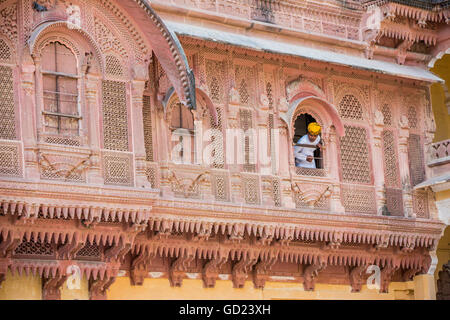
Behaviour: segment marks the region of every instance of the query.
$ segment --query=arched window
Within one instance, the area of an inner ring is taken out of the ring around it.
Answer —
[[[81,118],[79,113],[78,74],[77,59],[70,49],[61,43],[56,41],[49,44],[42,50],[42,56],[43,97],[44,107],[43,113],[44,117],[44,131],[48,133],[62,135],[79,136],[79,122]]]
[[[174,151],[172,154],[172,160],[184,163],[193,163],[194,159],[194,119],[191,110],[181,104],[177,98],[172,105],[170,128],[172,132],[172,140]]]
[[[301,168],[320,169],[324,168],[323,163],[323,159],[321,147],[322,141],[320,134],[314,138],[313,136],[308,134],[308,124],[315,122],[319,122],[314,117],[307,113],[303,113],[296,118],[294,126],[295,130],[293,139],[295,163],[297,168]]]

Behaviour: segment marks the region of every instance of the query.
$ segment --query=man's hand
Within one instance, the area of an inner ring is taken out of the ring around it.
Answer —
[[[312,162],[314,158],[312,157],[314,156],[307,156],[306,160],[309,162]]]

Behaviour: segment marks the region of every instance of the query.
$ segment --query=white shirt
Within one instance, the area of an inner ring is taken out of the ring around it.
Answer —
[[[311,168],[316,168],[316,165],[315,160],[309,162],[305,159],[309,156],[315,157],[314,156],[314,152],[317,148],[311,148],[298,146],[294,146],[294,156],[296,160],[296,166],[298,167]],[[321,139],[319,134],[314,142],[310,141],[308,135],[305,135],[297,141],[297,144],[305,144],[312,145],[316,146],[320,141]]]

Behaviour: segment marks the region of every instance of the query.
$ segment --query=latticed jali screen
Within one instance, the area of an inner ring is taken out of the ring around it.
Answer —
[[[225,158],[223,143],[223,139],[218,136],[213,135],[211,143],[213,148],[213,152],[212,157],[213,160],[212,165],[215,168],[224,168]],[[219,132],[223,134],[222,114],[222,110],[220,108],[216,108],[217,116],[217,123],[214,118],[210,113],[210,125],[211,129],[216,130],[218,134]]]
[[[39,240],[31,239],[28,241],[24,238],[21,244],[17,246],[17,247],[14,251],[15,256],[25,257],[42,256],[52,257],[56,254],[52,244],[48,243],[43,243]]]
[[[101,260],[102,254],[102,252],[101,247],[94,242],[95,243],[88,243],[78,251],[75,257],[75,259],[80,260],[92,260],[94,261]]]
[[[4,176],[8,176],[21,177],[22,175],[22,167],[21,162],[22,157],[21,148],[20,144],[16,143],[8,142],[0,142],[0,175]]]
[[[103,112],[103,123],[104,145],[105,149],[121,151],[128,151],[129,148],[128,143],[128,118],[126,98],[126,87],[124,82],[104,80],[102,84],[103,102],[102,106]]]
[[[413,193],[413,211],[418,218],[429,218],[428,197],[428,196],[427,192],[423,192],[417,191]]]
[[[206,69],[206,73],[210,99],[215,103],[222,103],[224,95],[224,91],[225,73],[225,64],[223,61],[219,61],[215,60],[205,59]]]
[[[250,110],[242,109],[239,111],[240,119],[241,129],[246,133],[243,138],[244,154],[244,161],[243,168],[245,172],[256,172],[255,156],[253,151],[255,151],[253,138],[249,129],[253,129],[252,118],[252,113]]]
[[[223,174],[217,173],[213,173],[212,178],[212,185],[213,191],[215,198],[216,201],[229,201],[229,192],[228,181],[228,177],[224,172]]]
[[[111,153],[103,153],[104,174],[104,178],[105,184],[117,185],[132,186],[134,183],[134,176],[133,172],[132,159],[133,159],[132,154],[128,154],[111,152]]]
[[[272,181],[272,193],[274,204],[277,207],[282,207],[281,192],[280,180],[276,178],[273,178]]]
[[[15,107],[14,100],[13,77],[13,73],[10,67],[0,65],[0,139],[12,140],[16,139],[16,130]]]
[[[386,207],[387,210],[386,215],[397,216],[403,216],[403,192],[400,186],[400,179],[397,154],[395,141],[395,137],[392,131],[386,129],[382,134],[384,165],[384,175],[385,179]],[[386,110],[385,114],[389,114]]]
[[[412,187],[424,181],[425,178],[424,159],[420,136],[416,134],[410,134],[408,141],[408,149],[409,165],[411,181]]]
[[[148,96],[144,96],[143,101],[143,116],[144,134],[144,138],[146,154],[146,161],[150,161],[152,162],[154,161],[153,152],[153,140],[152,125],[151,108],[150,97]]]
[[[350,119],[362,120],[363,118],[363,109],[359,100],[353,95],[349,94],[344,96],[339,104],[339,107],[340,113],[343,118]]]
[[[249,204],[260,204],[260,194],[259,177],[255,176],[242,176],[242,180],[244,197],[246,203]]]
[[[369,186],[355,185],[350,185],[342,184],[341,187],[341,191],[342,203],[345,208],[346,212],[355,213],[376,214],[376,204],[375,191],[374,187]]]
[[[363,183],[367,184],[371,182],[370,169],[369,155],[367,141],[367,132],[365,128],[346,125],[345,128],[345,136],[340,139],[341,162],[342,168],[342,177],[345,182]]]

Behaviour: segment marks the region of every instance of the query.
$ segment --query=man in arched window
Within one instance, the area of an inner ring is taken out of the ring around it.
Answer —
[[[305,135],[298,140],[294,148],[295,163],[296,167],[311,168],[316,168],[314,153],[316,149],[321,147],[321,136],[320,138],[321,128],[317,122],[313,122],[308,125],[308,134]]]

